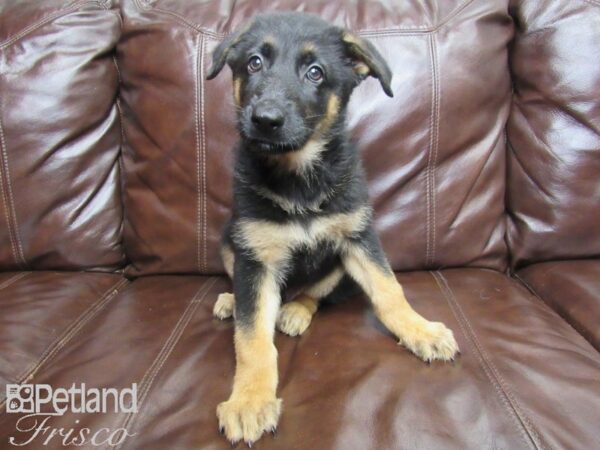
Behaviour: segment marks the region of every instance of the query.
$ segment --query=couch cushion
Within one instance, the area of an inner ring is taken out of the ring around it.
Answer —
[[[505,155],[504,128],[509,107],[510,87],[506,48],[513,30],[506,0],[480,1],[434,1],[370,2],[365,9],[354,1],[308,2],[295,0],[231,2],[215,0],[200,2],[162,0],[147,2],[124,0],[123,5],[124,34],[117,51],[123,82],[124,119],[127,144],[124,149],[126,222],[124,238],[133,274],[176,272],[223,273],[218,250],[221,228],[230,213],[232,148],[236,138],[230,73],[228,69],[211,82],[204,81],[213,48],[231,31],[258,12],[273,9],[292,9],[315,13],[335,24],[348,27],[371,40],[388,61],[394,74],[392,100],[385,96],[375,79],[368,79],[354,92],[347,121],[364,157],[371,195],[376,213],[376,225],[394,269],[401,270],[468,265],[501,268],[505,265],[504,220]]]
[[[24,272],[10,273],[0,273],[0,382],[2,386],[0,393],[0,406],[5,401],[5,383],[21,383],[34,377],[43,365],[72,340],[78,339],[78,333],[83,326],[93,320],[94,316],[111,301],[126,282],[121,276],[110,274],[44,272]]]
[[[110,2],[37,1],[29,2],[11,0],[0,2],[0,269],[95,269],[111,270],[121,266],[124,258],[121,243],[122,213],[119,188],[119,155],[121,134],[118,111],[115,103],[118,87],[118,75],[112,53],[120,34],[120,23],[117,10],[111,9]]]
[[[359,297],[320,309],[306,335],[295,339],[277,333],[280,376],[279,394],[285,401],[277,438],[266,436],[258,443],[259,448],[331,449],[462,448],[596,448],[600,440],[598,399],[600,355],[562,319],[520,284],[495,271],[458,269],[432,273],[416,272],[398,276],[416,309],[431,319],[445,321],[454,331],[463,354],[452,364],[424,364],[394,342]],[[218,433],[214,407],[228,396],[234,369],[232,323],[212,319],[210,311],[218,293],[230,287],[224,278],[159,276],[135,280],[82,328],[78,339],[72,340],[38,372],[31,382],[67,387],[84,382],[89,386],[122,388],[138,382],[138,414],[72,414],[51,418],[50,427],[126,428],[132,435],[121,448],[228,448],[228,442]],[[0,417],[0,437],[28,435],[15,433],[16,413]]]
[[[579,260],[577,261],[561,261],[535,264],[518,272],[519,278],[537,295],[568,322],[600,351],[600,260]]]
[[[568,1],[540,2],[536,0],[513,1],[517,32],[511,55],[511,65],[513,73],[514,100],[507,128],[507,135],[510,147],[508,162],[508,240],[514,267],[520,267],[535,262],[559,259],[576,259],[594,257],[600,255],[600,156],[600,63],[600,4],[596,1]]]

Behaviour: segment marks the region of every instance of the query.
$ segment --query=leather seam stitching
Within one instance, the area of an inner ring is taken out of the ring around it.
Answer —
[[[427,235],[426,246],[426,263],[429,267],[434,264],[435,258],[436,234],[436,210],[435,167],[437,160],[438,137],[439,117],[439,96],[440,84],[438,71],[437,50],[435,37],[432,33],[428,38],[429,43],[430,63],[432,80],[431,95],[430,129],[429,138],[429,148],[427,161],[426,178]]]
[[[99,312],[105,307],[108,302],[118,294],[120,289],[130,282],[124,278],[119,280],[104,292],[104,294],[75,320],[69,327],[46,348],[38,360],[31,365],[18,376],[15,378],[18,384],[31,380],[37,373],[43,364],[47,362],[69,343],[74,336]],[[6,397],[4,397],[0,403],[0,408],[5,403]]]
[[[465,0],[459,5],[437,24],[433,26],[399,27],[384,29],[372,29],[354,30],[355,33],[364,36],[390,36],[406,34],[423,34],[434,33],[445,26],[447,23],[456,17],[468,6],[476,0]],[[133,0],[139,10],[149,11],[153,11],[170,16],[173,20],[190,29],[203,34],[209,38],[220,40],[232,33],[229,32],[221,32],[207,29],[195,23],[189,21],[178,13],[160,8],[156,8],[149,4],[142,5],[140,0]]]
[[[77,2],[48,16],[29,26],[19,31],[12,37],[0,43],[0,51],[12,45],[21,39],[45,25],[53,21],[69,14],[75,11],[85,5],[90,4],[98,5],[99,6],[106,10],[106,5],[99,1],[87,0],[85,1]]]
[[[183,312],[160,350],[150,365],[139,383],[138,408],[137,413],[128,413],[125,418],[122,424],[122,428],[125,429],[136,423],[136,418],[140,415],[142,406],[147,396],[151,389],[156,378],[175,347],[179,342],[184,332],[196,311],[216,281],[216,277],[211,277],[198,289]],[[124,441],[115,449],[120,450],[123,445]]]
[[[199,73],[200,57],[199,52],[202,36],[200,35],[197,39],[195,47],[194,72],[195,73],[194,86],[194,94],[195,98],[194,105],[194,112],[195,128],[194,126],[195,138],[196,166],[196,241],[196,265],[198,270],[201,271],[201,257],[200,253],[201,243],[201,209],[200,174],[200,136],[199,101],[199,79],[200,75]]]
[[[486,350],[479,341],[476,334],[463,310],[454,295],[446,279],[441,272],[437,271],[432,274],[440,290],[446,299],[454,314],[464,335],[471,343],[477,357],[486,375],[493,385],[495,389],[500,395],[501,402],[504,404],[510,415],[520,426],[521,435],[537,449],[539,448],[543,449],[547,448],[542,441],[534,426],[522,410],[498,369],[494,365]]]
[[[205,96],[204,73],[205,40],[204,36],[202,36],[200,48],[200,64],[199,69],[200,95],[201,93],[200,102],[201,138],[202,160],[202,182],[203,204],[203,219],[202,223],[203,229],[203,251],[202,260],[204,272],[207,272],[207,224],[208,220],[207,211],[207,191],[206,168],[206,160],[207,156],[206,147],[206,132],[205,109]]]
[[[7,222],[7,227],[16,264],[20,268],[27,268],[27,263],[24,256],[22,242],[18,230],[18,220],[16,216],[16,211],[8,162],[8,152],[3,128],[2,115],[3,108],[0,104],[0,127],[1,165],[0,172],[4,180],[0,180],[0,184],[5,205],[5,215]],[[6,183],[6,190],[3,184]]]
[[[530,293],[532,295],[547,308],[553,313],[554,313],[560,318],[562,323],[564,323],[575,333],[583,338],[587,342],[594,346],[590,340],[579,331],[558,311],[553,308],[546,302],[530,284],[517,273],[511,271],[510,275],[525,287]]]
[[[2,290],[8,287],[13,284],[17,281],[23,278],[31,273],[32,272],[19,272],[3,282],[0,286],[0,290]]]

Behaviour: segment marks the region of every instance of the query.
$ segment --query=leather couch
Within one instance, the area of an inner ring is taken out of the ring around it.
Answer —
[[[39,435],[23,448],[64,448],[60,435],[42,445],[52,429],[126,430],[132,435],[114,448],[138,449],[229,449],[229,443],[218,434],[215,407],[228,396],[234,370],[232,322],[212,319],[211,310],[218,293],[230,290],[218,253],[220,228],[230,212],[232,146],[236,138],[229,71],[211,82],[205,80],[212,48],[238,25],[261,10],[282,9],[307,10],[370,39],[387,59],[393,72],[393,100],[386,97],[373,79],[365,81],[353,94],[347,122],[363,155],[378,230],[387,254],[414,308],[431,320],[441,320],[453,329],[463,354],[452,364],[424,364],[393,341],[361,296],[321,309],[303,337],[276,336],[284,410],[276,437],[264,436],[255,446],[261,449],[600,449],[600,3],[596,0],[382,0],[369,2],[278,0],[215,1],[154,0],[38,1],[0,1],[0,301],[0,448],[11,448],[10,437],[22,443],[34,432],[18,431],[21,414],[6,411],[6,384],[48,384],[55,388],[84,383],[89,387],[122,389],[137,383],[138,412],[68,413],[48,418],[46,435]]]

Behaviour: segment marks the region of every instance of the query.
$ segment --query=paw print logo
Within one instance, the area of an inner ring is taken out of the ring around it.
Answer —
[[[7,401],[6,403],[7,413],[34,413],[34,392],[33,385],[28,385],[8,384],[6,387],[6,397]]]

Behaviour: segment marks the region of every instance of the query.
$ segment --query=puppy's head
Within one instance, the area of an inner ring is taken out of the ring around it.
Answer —
[[[213,52],[213,63],[206,79],[213,79],[227,63],[233,72],[234,97],[238,110],[238,123],[241,136],[252,150],[273,154],[289,152],[300,149],[312,138],[325,139],[339,120],[354,87],[369,75],[377,78],[386,94],[391,97],[391,72],[383,58],[370,43],[347,31],[331,25],[315,16],[300,13],[286,12],[259,15],[224,40]]]

